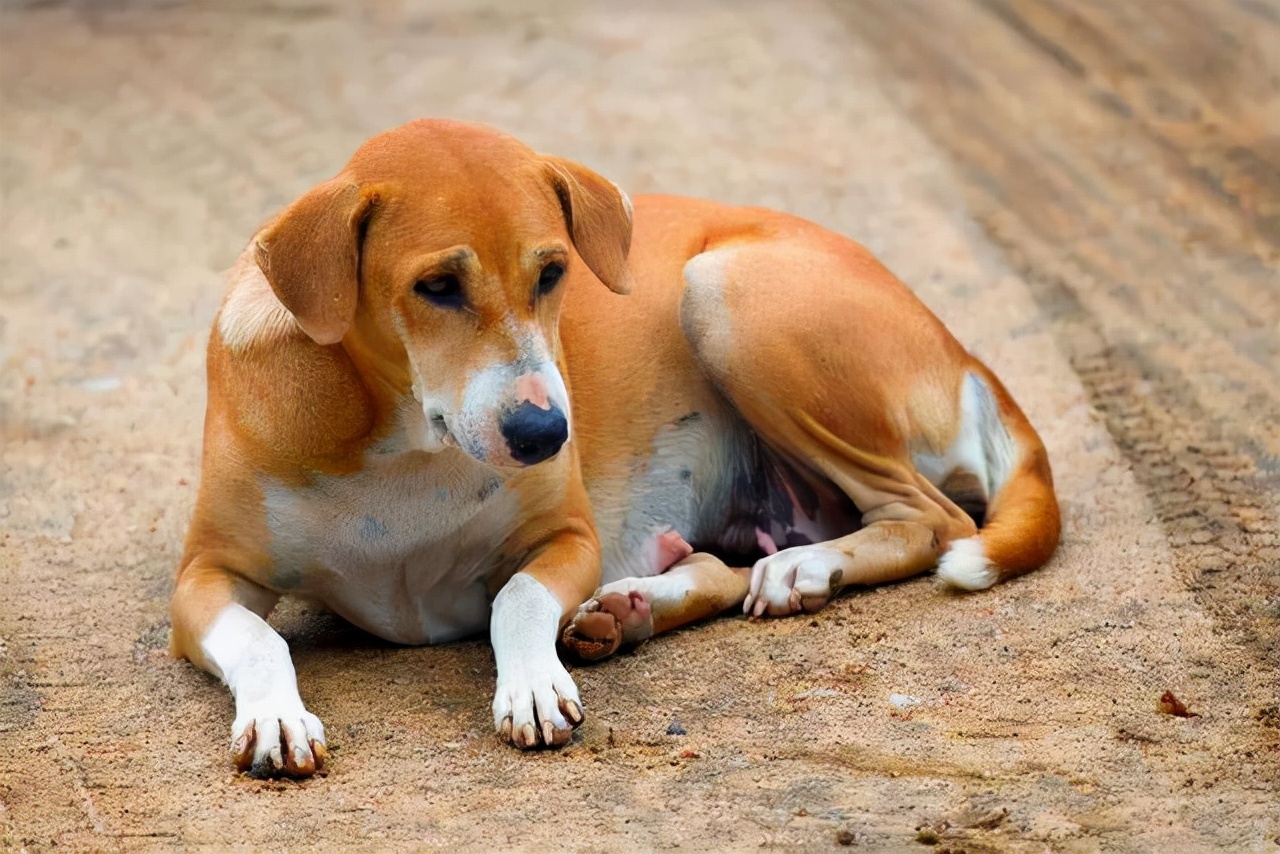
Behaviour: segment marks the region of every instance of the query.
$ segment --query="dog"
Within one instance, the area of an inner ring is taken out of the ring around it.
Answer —
[[[302,702],[287,644],[265,619],[283,594],[306,597],[381,638],[404,644],[439,643],[489,631],[498,672],[492,713],[499,737],[520,748],[563,745],[583,719],[583,703],[556,644],[588,660],[737,606],[757,617],[815,611],[843,587],[889,582],[932,570],[950,587],[973,591],[1043,565],[1055,550],[1061,526],[1047,456],[1039,437],[996,377],[964,349],[910,291],[857,243],[787,214],[677,197],[629,197],[582,165],[537,153],[487,126],[420,119],[363,144],[339,175],[309,191],[258,231],[236,263],[207,348],[208,395],[200,487],[171,601],[172,651],[222,679],[234,696],[231,750],[236,767],[259,776],[308,776],[325,764],[324,727]]]

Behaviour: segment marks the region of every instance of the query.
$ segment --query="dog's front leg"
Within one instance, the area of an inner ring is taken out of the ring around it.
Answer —
[[[494,725],[502,738],[523,749],[564,745],[584,718],[583,707],[575,684],[560,660],[555,645],[562,626],[592,591],[599,577],[599,553],[594,538],[565,532],[543,548],[503,586],[494,600],[491,619],[491,638],[497,666],[497,687],[493,703]]]
[[[221,679],[232,692],[236,711],[231,734],[231,752],[238,768],[260,778],[279,775],[307,777],[323,766],[325,755],[325,737],[322,722],[305,708],[298,692],[296,678],[287,643],[263,618],[277,600],[276,595],[220,569],[188,565],[180,573],[171,606],[173,653],[189,660]]]

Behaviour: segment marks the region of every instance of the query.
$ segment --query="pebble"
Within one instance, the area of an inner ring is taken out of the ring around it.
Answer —
[[[898,693],[891,693],[889,696],[889,701],[895,708],[902,709],[908,709],[920,705],[923,701],[919,698],[914,696]]]

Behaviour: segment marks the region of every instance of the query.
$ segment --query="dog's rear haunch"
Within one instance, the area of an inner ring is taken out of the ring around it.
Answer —
[[[816,610],[843,587],[897,580],[932,569],[951,587],[975,590],[1044,564],[1058,543],[1059,517],[1044,447],[1005,389],[906,288],[859,244],[782,213],[673,197],[628,198],[613,184],[579,164],[539,154],[492,128],[424,119],[375,137],[336,175],[289,206],[255,235],[237,262],[210,341],[202,482],[171,605],[174,651],[223,679],[236,697],[231,743],[236,765],[259,775],[309,775],[324,763],[324,729],[300,698],[287,644],[264,620],[283,593],[309,597],[380,638],[418,645],[490,631],[498,670],[493,721],[501,737],[522,748],[564,744],[583,718],[583,703],[556,650],[558,641],[587,659],[737,606],[758,617]]]

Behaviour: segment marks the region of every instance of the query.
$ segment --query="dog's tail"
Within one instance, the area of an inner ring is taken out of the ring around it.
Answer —
[[[976,441],[985,464],[987,503],[982,527],[977,535],[952,542],[938,563],[937,574],[942,583],[965,590],[978,590],[1037,568],[1047,562],[1058,545],[1062,525],[1046,450],[1030,423],[995,376],[978,364],[965,377],[962,393],[962,417],[976,428]]]

